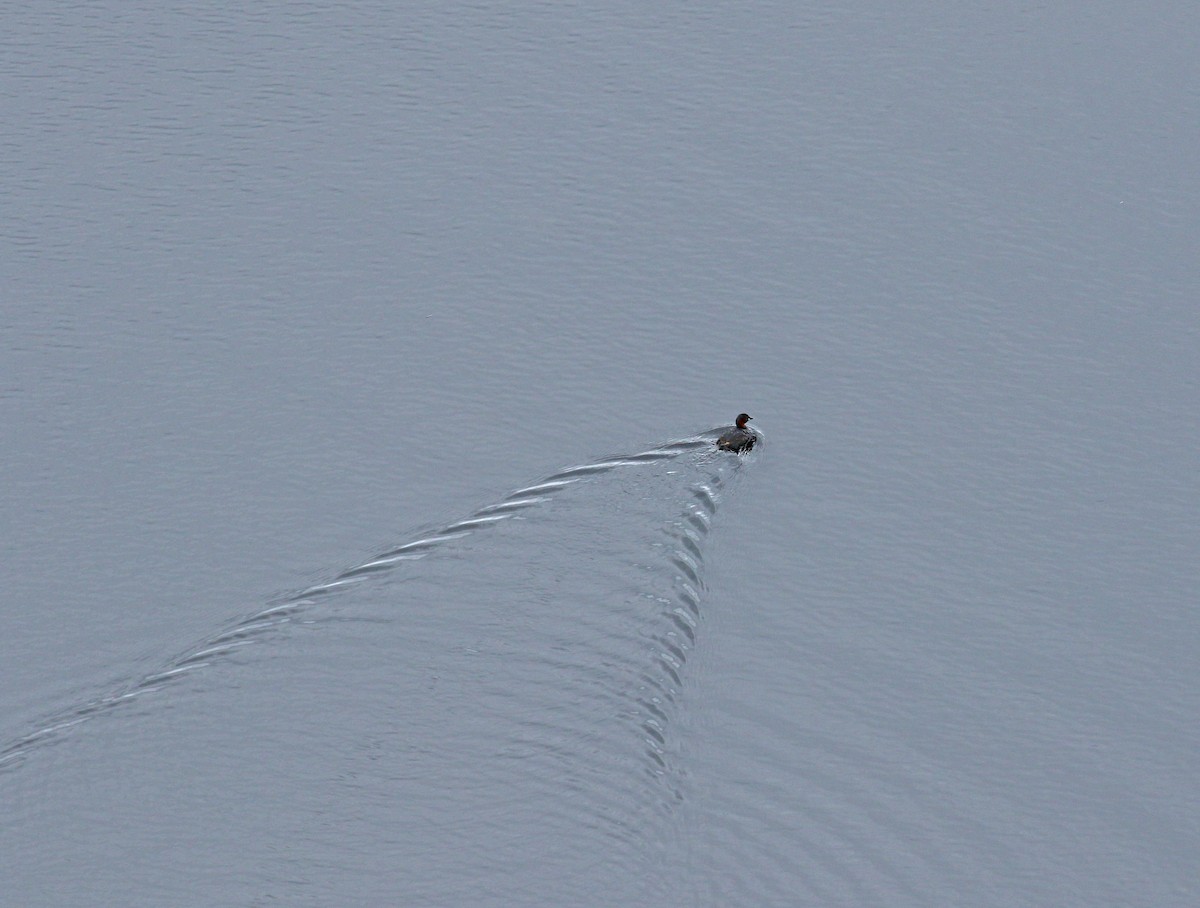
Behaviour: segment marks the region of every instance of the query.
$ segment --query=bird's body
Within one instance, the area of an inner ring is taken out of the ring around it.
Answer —
[[[734,427],[726,431],[716,440],[717,449],[738,453],[751,450],[757,439],[756,433],[745,425],[752,417],[745,413],[738,415]]]

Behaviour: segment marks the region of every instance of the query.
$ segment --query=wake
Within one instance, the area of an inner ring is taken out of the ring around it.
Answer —
[[[741,466],[738,458],[712,450],[712,431],[689,438],[673,441],[633,454],[616,456],[564,469],[515,491],[461,519],[384,552],[366,562],[341,571],[335,577],[275,601],[195,643],[157,669],[87,701],[47,716],[34,729],[0,747],[0,772],[11,771],[25,763],[37,750],[61,742],[88,720],[122,709],[224,661],[300,622],[310,623],[331,598],[371,579],[387,576],[411,563],[471,542],[474,537],[506,523],[531,518],[569,491],[576,491],[608,474],[621,474],[682,461],[688,464],[686,491],[678,511],[667,517],[656,555],[671,573],[665,588],[643,593],[655,606],[647,629],[654,651],[650,661],[635,668],[640,681],[633,718],[643,743],[647,772],[665,777],[668,772],[667,724],[683,683],[682,671],[696,640],[702,598],[703,544],[720,502],[722,484]]]

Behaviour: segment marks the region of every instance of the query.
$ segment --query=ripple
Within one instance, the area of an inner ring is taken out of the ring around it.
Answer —
[[[518,512],[541,507],[557,494],[586,481],[626,468],[646,466],[711,448],[710,433],[669,442],[645,451],[566,468],[534,484],[517,489],[495,503],[477,509],[470,517],[447,524],[434,533],[399,545],[364,563],[345,569],[327,582],[313,585],[247,617],[201,641],[168,664],[146,674],[126,686],[66,710],[40,722],[38,727],[0,748],[0,770],[22,762],[31,749],[57,739],[64,732],[101,713],[232,656],[240,647],[260,641],[265,634],[296,621],[305,611],[321,600],[375,575],[383,575],[484,529],[507,521]],[[712,488],[706,482],[691,490],[703,511],[685,510],[683,517],[697,527],[699,535],[687,532],[674,537],[679,547],[670,561],[692,582],[677,590],[678,601],[698,618],[701,559],[698,539],[706,532],[718,504]],[[676,654],[661,663],[662,671],[676,687],[682,683],[677,669],[683,660]],[[661,615],[674,626],[678,619],[668,608]],[[688,631],[694,641],[694,627]]]

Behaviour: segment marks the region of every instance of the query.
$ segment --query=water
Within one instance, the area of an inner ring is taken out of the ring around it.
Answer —
[[[1193,905],[1200,828],[1197,703],[1196,268],[1196,15],[1184,4],[1144,13],[966,8],[949,15],[763,4],[749,11],[487,6],[463,10],[359,4],[332,12],[295,4],[274,9],[119,7],[14,12],[0,59],[3,302],[0,306],[0,405],[5,423],[0,685],[0,877],[13,904],[756,904]],[[768,440],[744,460],[688,446],[745,409]]]

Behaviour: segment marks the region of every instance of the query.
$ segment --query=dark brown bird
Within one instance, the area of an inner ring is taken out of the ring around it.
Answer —
[[[738,453],[751,450],[757,439],[756,433],[745,424],[753,418],[744,412],[737,416],[734,427],[724,432],[716,441],[717,449]]]

